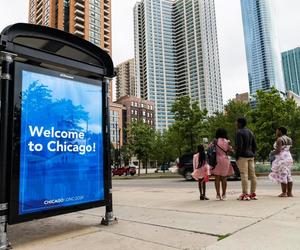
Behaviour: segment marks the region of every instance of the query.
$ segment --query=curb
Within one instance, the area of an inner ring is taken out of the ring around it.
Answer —
[[[257,176],[260,177],[268,176],[269,175],[269,171],[268,173],[256,173]],[[296,176],[300,176],[300,171],[295,171],[293,172],[292,170],[292,175]]]
[[[161,175],[153,176],[152,174],[146,175],[147,174],[143,174],[139,176],[138,175],[132,176],[116,176],[111,178],[114,180],[126,180],[143,179],[170,179],[179,178],[183,178],[181,175],[177,174],[173,174]],[[269,175],[269,171],[268,173],[256,173],[257,177],[266,177]],[[296,171],[291,173],[295,176],[300,176],[300,171]]]
[[[111,178],[114,180],[125,180],[142,179],[167,179],[178,178],[182,178],[182,176],[180,175],[175,174],[173,175],[159,175],[155,176],[151,175],[147,176],[148,175],[144,174],[139,176],[138,175],[132,176],[116,176]]]

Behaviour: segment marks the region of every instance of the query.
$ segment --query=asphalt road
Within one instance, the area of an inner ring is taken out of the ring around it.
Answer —
[[[139,188],[137,187],[146,188],[197,188],[197,183],[194,181],[186,181],[181,178],[172,178],[168,179],[131,179],[117,180],[113,180],[113,188],[119,189],[123,187],[130,187]],[[258,177],[257,193],[259,193],[259,189],[266,190],[274,190],[275,192],[279,192],[280,186],[277,184],[272,182],[266,177]],[[233,189],[237,189],[241,186],[240,181],[228,181],[228,190]],[[300,190],[300,176],[294,176],[294,190]],[[208,189],[214,189],[214,182],[210,181],[208,184]]]

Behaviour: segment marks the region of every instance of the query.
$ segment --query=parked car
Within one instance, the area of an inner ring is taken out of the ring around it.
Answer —
[[[129,165],[131,166],[125,166],[117,168],[113,168],[112,171],[112,175],[114,176],[119,175],[117,176],[128,175],[134,176],[136,173],[136,167],[133,165]]]
[[[165,162],[167,163],[164,163],[158,167],[155,171],[155,173],[158,173],[160,171],[164,171],[162,172],[167,171],[168,171],[170,167],[170,163],[169,162]]]
[[[193,172],[193,154],[186,154],[181,157],[177,159],[177,163],[178,173],[183,176],[186,180],[190,181],[193,180],[192,174]],[[234,175],[233,175],[227,178],[230,180],[240,180],[240,172],[238,168],[235,160],[231,159],[231,163],[233,167],[234,171]]]
[[[192,174],[193,172],[193,154],[185,154],[177,159],[177,163],[178,173],[183,176],[186,180],[193,180]]]

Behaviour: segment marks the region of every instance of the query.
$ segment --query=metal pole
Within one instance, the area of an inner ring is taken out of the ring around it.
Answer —
[[[9,249],[10,245],[8,241],[7,234],[7,228],[8,206],[8,184],[7,180],[8,174],[8,164],[7,153],[8,155],[7,145],[9,145],[8,140],[9,116],[9,109],[10,107],[9,100],[10,84],[13,79],[12,75],[11,75],[13,63],[13,59],[14,55],[6,52],[1,52],[2,61],[1,68],[2,66],[1,75],[1,118],[0,139],[1,137],[0,146],[0,250]]]
[[[117,219],[114,217],[113,210],[112,186],[111,161],[111,154],[110,145],[111,141],[110,134],[110,121],[109,100],[109,87],[110,83],[109,79],[106,79],[106,94],[107,98],[106,99],[106,113],[107,117],[106,122],[107,131],[106,129],[107,137],[107,142],[106,146],[108,147],[107,153],[108,160],[107,158],[108,177],[107,175],[108,181],[107,179],[108,193],[108,203],[106,206],[105,216],[102,220],[100,224],[108,226],[117,223]]]
[[[121,167],[122,166],[121,151],[121,130],[122,129],[118,128],[118,132],[119,136],[118,139],[119,149],[118,153],[119,161],[119,166]]]

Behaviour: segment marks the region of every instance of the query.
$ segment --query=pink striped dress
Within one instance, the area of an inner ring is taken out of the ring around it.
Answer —
[[[217,145],[220,147],[217,147],[217,164],[215,168],[211,170],[211,172],[213,175],[225,177],[230,176],[234,174],[234,171],[229,159],[226,153],[224,152],[229,152],[227,151],[231,150],[230,141],[226,139],[222,138],[219,138],[217,142]]]
[[[206,162],[203,166],[199,168],[199,153],[198,153],[193,156],[193,166],[194,170],[192,174],[192,175],[195,180],[199,180],[203,178],[207,181],[210,174],[210,168],[208,164]]]

